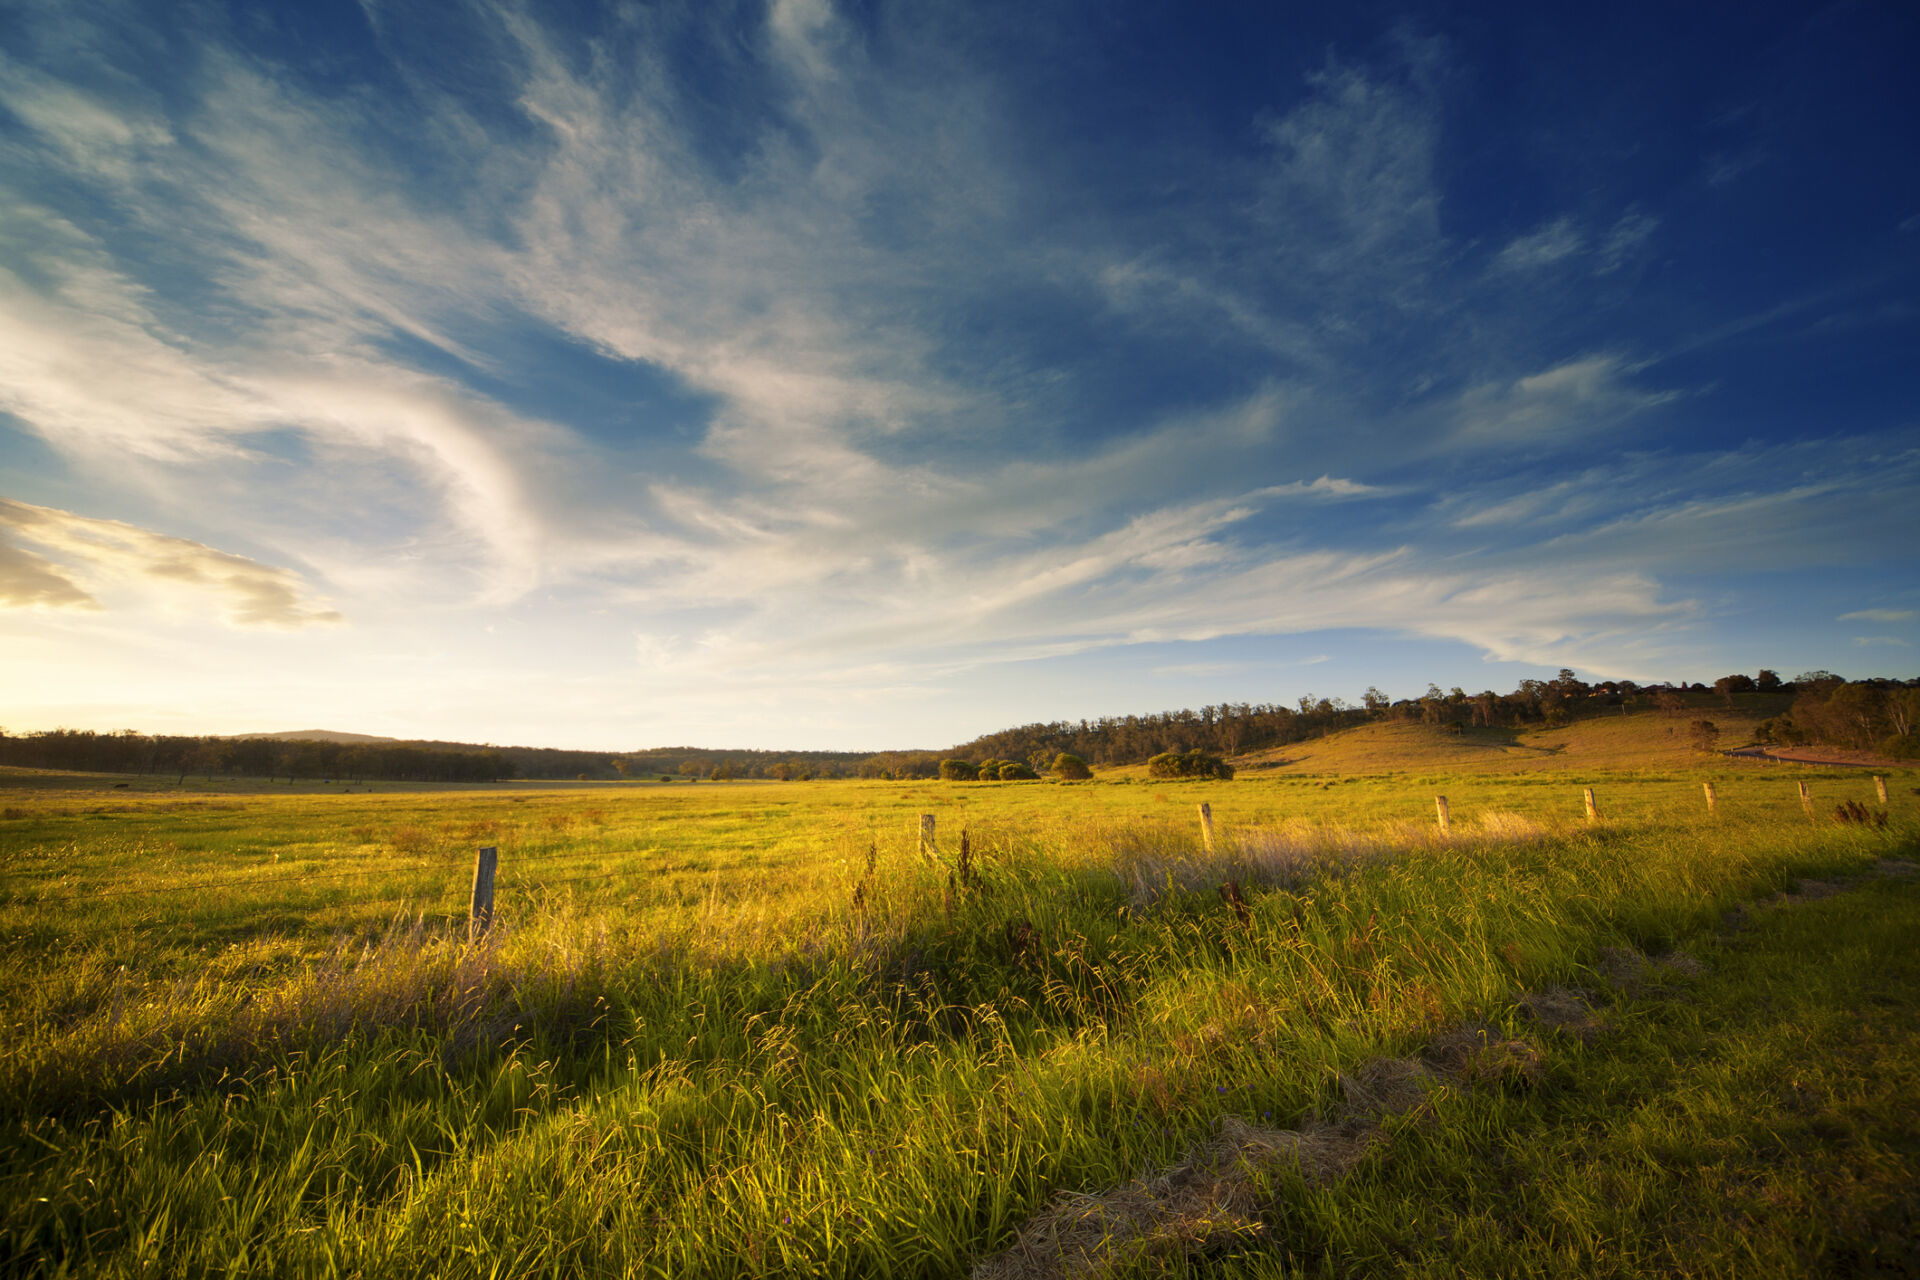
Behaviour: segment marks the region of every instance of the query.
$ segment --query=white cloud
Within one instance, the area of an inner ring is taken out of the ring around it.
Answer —
[[[1585,239],[1569,217],[1561,217],[1526,235],[1517,238],[1504,247],[1494,260],[1494,271],[1521,272],[1541,269],[1582,252],[1585,247]]]
[[[57,509],[0,499],[0,526],[14,542],[32,543],[50,553],[45,558],[0,545],[12,555],[0,559],[0,596],[9,605],[100,608],[99,596],[118,589],[164,598],[176,607],[196,609],[202,601],[215,600],[229,625],[294,627],[341,621],[339,613],[312,600],[302,580],[292,572],[182,538],[161,534],[118,521],[92,518]]]
[[[1332,499],[1381,495],[1385,490],[1380,487],[1324,474],[1315,480],[1308,482],[1296,481],[1284,485],[1270,486],[1258,492],[1263,496],[1305,496]]]
[[[1317,95],[1267,127],[1276,162],[1265,192],[1262,211],[1272,222],[1312,233],[1289,248],[1311,258],[1316,252],[1338,254],[1341,262],[1426,250],[1437,237],[1438,199],[1433,171],[1436,124],[1431,110],[1409,90],[1350,68],[1323,71],[1311,78]]]
[[[0,607],[13,608],[43,607],[98,609],[99,602],[48,559],[6,542],[0,542]]]
[[[1633,369],[1618,355],[1599,352],[1509,381],[1482,384],[1462,394],[1457,405],[1460,444],[1561,444],[1618,426],[1640,413],[1679,398],[1676,391],[1641,391],[1628,380]]]
[[[1836,621],[1868,621],[1890,623],[1910,620],[1920,615],[1914,610],[1874,608],[1844,613],[1837,617]]]
[[[1632,209],[1622,216],[1609,231],[1598,248],[1596,270],[1601,275],[1613,273],[1625,267],[1651,239],[1661,222],[1658,218],[1637,209]]]
[[[0,601],[67,618],[149,594],[160,609],[213,600],[231,619],[296,625],[328,616],[295,572],[211,549],[215,542],[309,568],[362,620],[485,606],[489,623],[567,617],[525,663],[569,664],[580,632],[601,635],[623,681],[693,713],[709,697],[748,716],[775,690],[825,706],[885,693],[912,695],[981,666],[1156,641],[1374,626],[1460,640],[1504,658],[1549,662],[1635,654],[1697,615],[1658,575],[1702,558],[1776,555],[1810,504],[1835,528],[1888,511],[1860,482],[1783,490],[1744,472],[1681,493],[1626,465],[1574,478],[1487,478],[1491,450],[1538,457],[1603,436],[1674,397],[1614,350],[1543,354],[1528,303],[1470,315],[1456,291],[1522,295],[1443,234],[1436,163],[1444,114],[1429,64],[1330,67],[1257,127],[1264,149],[1209,173],[1134,156],[1209,189],[1145,213],[1056,209],[1052,175],[1022,170],[996,86],[910,20],[870,47],[822,0],[781,0],[737,47],[776,66],[765,124],[717,159],[693,137],[656,40],[580,48],[555,39],[522,9],[482,10],[503,45],[512,129],[480,122],[421,80],[415,93],[458,184],[419,183],[378,147],[380,104],[352,94],[312,98],[234,54],[207,51],[169,117],[106,103],[41,77],[1,89],[72,180],[202,271],[208,307],[168,298],[94,233],[19,200],[0,219],[15,274],[0,278],[0,399],[104,495],[128,492],[203,543],[55,511],[36,525],[50,541],[0,544]],[[552,422],[474,389],[509,375],[516,328],[541,328],[687,388],[709,404],[683,444],[605,445],[586,418]],[[1623,269],[1651,244],[1659,219],[1631,209],[1610,227],[1557,217],[1499,251],[1502,270]],[[1234,356],[1200,369],[1184,408],[1137,405],[1107,339]],[[1395,471],[1464,446],[1483,470],[1429,506]],[[1041,339],[967,336],[1019,291],[1032,291]],[[393,655],[458,647],[438,616],[390,642]],[[426,374],[393,353],[402,334],[474,372]],[[1086,359],[1042,351],[1053,316],[1072,312]],[[1079,407],[1088,393],[1107,393],[1111,422]],[[1456,560],[1448,536],[1493,543]]]

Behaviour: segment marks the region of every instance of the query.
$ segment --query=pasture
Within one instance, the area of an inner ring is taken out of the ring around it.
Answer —
[[[1763,976],[1790,962],[1836,1017],[1857,987],[1892,973],[1882,953],[1830,954],[1836,929],[1890,947],[1916,920],[1913,884],[1896,876],[1794,911],[1829,913],[1820,929],[1775,922],[1732,938],[1727,915],[1809,881],[1872,877],[1914,856],[1920,816],[1912,773],[1891,773],[1888,806],[1860,771],[1593,768],[1398,772],[1355,778],[1254,773],[1234,782],[894,783],[461,788],[348,795],[270,787],[116,788],[110,778],[15,776],[0,788],[0,1105],[6,1109],[0,1268],[13,1275],[1152,1275],[1169,1266],[1254,1274],[1442,1271],[1454,1245],[1499,1268],[1624,1275],[1657,1269],[1664,1237],[1620,1220],[1607,1181],[1648,1158],[1629,1138],[1580,1197],[1538,1204],[1485,1164],[1505,1133],[1534,1132],[1538,1151],[1626,1112],[1595,1080],[1638,1080],[1656,1095],[1674,1039],[1640,1034],[1676,1007],[1745,1009]],[[1874,1195],[1912,1181],[1912,1089],[1868,1106],[1847,1150],[1768,1165],[1788,1197],[1844,1173]],[[1692,1229],[1709,1274],[1825,1248],[1811,1217],[1783,1211],[1777,1231],[1710,1222]],[[1382,1062],[1428,1062],[1465,1029],[1508,1055],[1486,1069],[1426,1070],[1417,1106],[1368,1110]],[[477,845],[500,849],[495,927],[468,942],[467,885]],[[1541,1010],[1617,998],[1612,1041]],[[1722,1138],[1675,1122],[1644,1140],[1684,1160]],[[1211,1178],[1215,1201],[1180,1207],[1150,1174]],[[1912,1080],[1911,1032],[1891,1059],[1860,1078]],[[1884,828],[1832,819],[1844,800],[1890,814]],[[1736,1117],[1754,1063],[1712,1095]],[[1214,850],[1203,849],[1195,805],[1207,801],[1218,825]],[[936,816],[937,850],[918,848],[919,814]],[[1762,1017],[1749,1031],[1757,1047],[1789,1034]],[[1316,1164],[1305,1133],[1348,1153]],[[1621,956],[1666,978],[1627,982]],[[1451,830],[1436,829],[1434,795],[1449,796]]]

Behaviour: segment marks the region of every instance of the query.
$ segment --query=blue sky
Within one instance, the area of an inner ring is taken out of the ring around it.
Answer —
[[[0,725],[229,732],[307,727],[564,746],[938,747],[1014,723],[1234,701],[1496,687],[1568,665],[1593,678],[1700,679],[1766,667],[1914,676],[1920,631],[1920,164],[1920,12],[1909,6],[1345,6],[1058,4],[77,4],[24,1],[0,14]]]

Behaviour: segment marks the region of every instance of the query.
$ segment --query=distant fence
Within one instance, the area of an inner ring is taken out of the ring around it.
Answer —
[[[495,882],[500,863],[498,846],[480,846],[476,851],[468,903],[468,940],[477,942],[487,934],[495,917]],[[1856,801],[1846,800],[1835,806],[1831,817],[1842,824],[1885,825],[1886,813],[1873,814]],[[918,815],[918,850],[921,855],[939,860],[935,814]],[[1209,855],[1215,854],[1217,835],[1211,803],[1197,804],[1202,849]],[[1586,823],[1598,824],[1604,821],[1595,788],[1582,787],[1581,791]],[[1434,795],[1436,824],[1442,835],[1451,833],[1451,811],[1447,795]],[[1819,821],[1809,781],[1796,779],[1797,796],[1809,821]],[[89,900],[155,893],[151,889],[124,887],[93,890],[85,895]],[[367,872],[355,871],[304,877],[289,882],[304,885],[362,878]],[[230,881],[208,881],[166,887],[169,893],[241,887]],[[1718,816],[1720,802],[1713,781],[1701,782],[1705,809],[1710,816]],[[541,880],[537,888],[612,878],[609,873]],[[1889,792],[1885,775],[1872,775],[1879,804],[1889,804]]]

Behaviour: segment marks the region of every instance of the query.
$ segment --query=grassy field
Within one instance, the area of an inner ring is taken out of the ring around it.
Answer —
[[[1458,1249],[1482,1272],[1752,1274],[1870,1260],[1915,1177],[1911,883],[1873,874],[1914,856],[1920,823],[1912,773],[1894,774],[1885,828],[1834,822],[1842,799],[1881,809],[1864,774],[1664,762],[1630,769],[1575,731],[1551,769],[1443,762],[1369,742],[1328,744],[1384,762],[1371,776],[1250,771],[1235,783],[949,784],[864,783],[467,789],[339,795],[312,788],[160,789],[49,775],[0,779],[1,1270],[44,1275],[917,1275],[1439,1273]],[[1773,1078],[1798,1053],[1809,1089],[1858,1093],[1841,1119],[1773,1127],[1791,1152],[1749,1159],[1768,1105],[1806,1107]],[[479,946],[465,942],[466,888],[477,844],[500,847],[499,923]],[[1870,877],[1840,897],[1762,910],[1735,932],[1726,914],[1809,880]],[[1375,1107],[1386,1079],[1421,1083],[1417,1107]],[[1756,1209],[1720,1215],[1714,1176],[1738,1181]],[[918,814],[937,815],[938,856],[917,851]],[[1201,849],[1197,802],[1212,804],[1218,847]],[[1862,1206],[1851,1220],[1822,1207],[1837,1186]],[[1644,955],[1663,978],[1637,984],[1620,967]],[[1593,1003],[1611,1031],[1555,1014]],[[1451,800],[1452,832],[1435,830],[1433,795]],[[1594,787],[1604,821],[1583,821],[1582,788]],[[1804,778],[1818,801],[1810,822],[1793,787]],[[1711,1172],[1662,1182],[1659,1167]]]
[[[1711,695],[1686,695],[1690,705],[1672,716],[1649,707],[1587,716],[1558,727],[1503,728],[1434,726],[1404,721],[1382,722],[1251,754],[1238,761],[1243,770],[1259,775],[1336,775],[1426,772],[1490,774],[1561,772],[1571,769],[1635,772],[1693,770],[1719,763],[1716,754],[1696,748],[1688,727],[1696,720],[1709,720],[1719,731],[1714,747],[1723,750],[1749,745],[1761,720],[1787,711],[1791,695],[1743,695],[1733,708]]]

